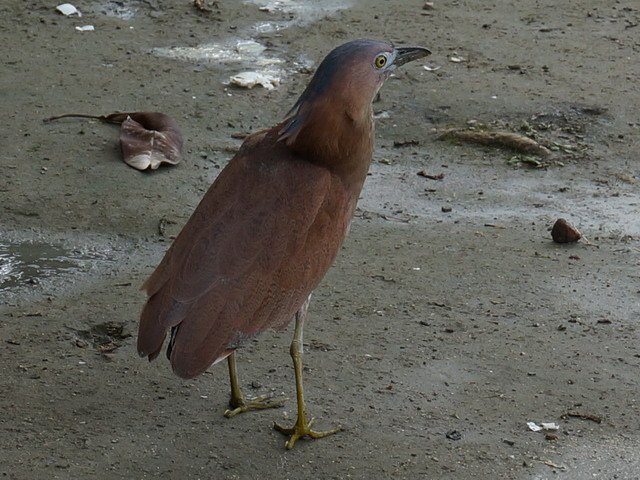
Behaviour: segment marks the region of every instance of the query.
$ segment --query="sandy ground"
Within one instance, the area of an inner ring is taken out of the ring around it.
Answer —
[[[325,10],[291,1],[261,10],[268,2],[220,2],[204,15],[186,1],[76,2],[84,17],[66,18],[54,12],[55,2],[6,0],[0,21],[1,61],[0,234],[0,477],[13,479],[212,478],[640,479],[639,219],[640,7],[635,1],[436,1],[432,10],[423,10],[423,1],[324,2]],[[320,441],[301,441],[292,452],[283,450],[284,437],[270,428],[273,421],[293,422],[295,411],[293,375],[287,350],[291,332],[265,334],[239,352],[241,382],[248,393],[291,397],[284,409],[250,413],[228,421],[222,415],[228,398],[227,369],[219,365],[192,382],[174,377],[165,359],[149,364],[135,355],[136,323],[144,298],[138,289],[239,142],[230,136],[275,124],[295,101],[319,61],[333,46],[360,36],[428,46],[435,52],[428,62],[415,62],[387,82],[377,103],[377,150],[357,215],[340,257],[314,296],[306,333],[306,380],[308,407],[322,429],[341,423],[346,431]],[[44,117],[69,112],[104,114],[119,110],[159,110],[176,118],[186,138],[184,163],[149,174],[134,171],[119,160],[116,126],[72,119],[44,125]],[[536,168],[529,157],[497,149],[437,141],[437,129],[480,124],[531,135],[555,151]],[[231,74],[260,66],[282,77],[278,88],[245,90],[224,86]],[[550,241],[549,227],[560,216],[579,226],[592,244],[557,245]],[[238,41],[252,39],[268,48],[252,59],[201,58],[203,45],[232,54]],[[528,422],[557,422],[558,432],[531,432]],[[445,177],[435,181],[416,174],[422,170]],[[94,24],[95,32],[77,32],[74,26]]]

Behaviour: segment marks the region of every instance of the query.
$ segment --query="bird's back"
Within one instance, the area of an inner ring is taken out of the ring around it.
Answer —
[[[141,317],[138,340],[139,353],[153,359],[160,351],[168,329],[175,327],[172,339],[170,359],[175,372],[182,377],[191,378],[203,372],[213,363],[225,357],[243,341],[266,329],[284,327],[318,284],[334,260],[346,233],[359,193],[328,169],[298,157],[282,142],[278,142],[278,127],[251,136],[214,182],[158,267],[144,285],[149,297]]]

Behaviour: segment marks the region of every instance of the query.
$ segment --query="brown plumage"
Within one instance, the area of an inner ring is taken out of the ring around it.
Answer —
[[[342,241],[357,198],[345,187],[340,178],[326,169],[297,158],[284,143],[278,141],[278,128],[251,135],[209,190],[157,269],[144,286],[150,298],[141,318],[138,349],[142,353],[155,356],[160,349],[167,329],[179,325],[172,344],[170,357],[175,373],[189,379],[202,373],[214,362],[223,358],[243,340],[267,328],[285,326],[317,285],[333,261]]]
[[[382,42],[361,40],[348,43],[332,51],[322,63],[311,82],[282,124],[249,136],[238,152],[216,179],[155,271],[143,286],[149,297],[141,316],[138,339],[138,352],[152,360],[160,353],[167,331],[172,330],[168,353],[174,372],[185,379],[202,374],[210,365],[227,357],[247,339],[269,328],[283,328],[296,316],[296,336],[301,344],[303,312],[299,312],[334,260],[344,239],[369,167],[373,150],[373,120],[371,103],[379,88],[396,66],[426,55],[429,51],[418,47],[399,49]],[[301,379],[298,387],[299,421],[305,427],[292,435],[289,447],[302,435],[314,436],[304,416]],[[230,366],[233,387],[236,359]],[[244,404],[244,399],[238,398],[236,404]]]

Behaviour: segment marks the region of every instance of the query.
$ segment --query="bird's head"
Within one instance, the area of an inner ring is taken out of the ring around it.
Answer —
[[[373,40],[360,39],[349,42],[337,47],[328,54],[321,63],[308,86],[290,111],[281,133],[281,138],[294,138],[303,126],[313,107],[321,104],[322,108],[332,109],[342,115],[341,108],[350,117],[370,116],[371,104],[381,86],[396,68],[406,63],[430,55],[430,51],[423,47],[395,47],[390,43]]]

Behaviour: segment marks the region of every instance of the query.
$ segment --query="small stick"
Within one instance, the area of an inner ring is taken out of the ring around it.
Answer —
[[[117,124],[122,123],[122,120],[117,120],[113,118],[113,114],[109,115],[95,115],[72,113],[49,117],[44,119],[43,122],[47,123],[64,118],[83,118],[94,119],[109,123],[113,123]]]
[[[564,416],[578,418],[586,420],[589,420],[599,424],[602,422],[602,418],[594,414],[589,413],[585,412],[571,411],[567,411]]]
[[[568,468],[564,466],[556,464],[553,462],[549,460],[545,460],[541,461],[543,464],[549,466],[549,467],[561,470],[565,470]]]

